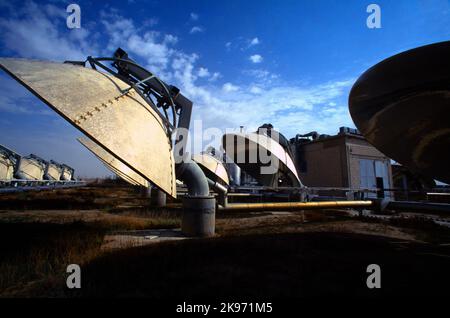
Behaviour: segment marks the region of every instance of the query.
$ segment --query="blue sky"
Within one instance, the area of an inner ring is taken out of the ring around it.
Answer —
[[[350,88],[359,75],[372,65],[393,54],[415,47],[450,39],[450,4],[449,0],[343,1],[320,0],[312,1],[247,1],[228,0],[224,1],[138,1],[4,1],[0,1],[0,56],[5,57],[20,57],[62,61],[68,59],[84,60],[86,56],[110,56],[119,45],[129,52],[132,57],[170,83],[178,86],[194,103],[193,121],[201,119],[203,128],[214,127],[221,129],[243,126],[250,129],[269,121],[288,137],[315,130],[321,133],[335,134],[340,126],[353,126],[348,110],[347,99]],[[15,149],[22,154],[35,153],[45,158],[64,162],[74,167],[78,176],[102,176],[110,174],[97,160],[74,139],[82,134],[4,74],[0,74],[0,143]],[[81,29],[67,29],[65,8],[71,2],[81,6]],[[372,2],[381,7],[381,29],[370,29],[366,27],[367,7]]]

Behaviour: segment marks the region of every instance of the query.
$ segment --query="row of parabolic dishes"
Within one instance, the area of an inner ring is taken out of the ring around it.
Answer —
[[[43,180],[56,181],[69,181],[74,180],[74,169],[65,164],[61,164],[52,160],[47,161],[35,155],[31,154],[27,156],[21,156],[16,152],[0,144],[0,181],[5,182],[16,180],[39,181]]]
[[[297,172],[285,137],[265,124],[258,128],[258,132],[250,133],[243,133],[227,134],[223,136],[222,150],[217,150],[211,147],[201,153],[192,155],[192,160],[198,164],[208,179],[225,187],[241,185],[241,169],[244,171],[262,186],[271,187],[285,186],[292,187],[303,187]],[[149,182],[99,145],[89,138],[82,137],[77,140],[94,154],[108,169],[121,178],[131,184],[147,187],[151,186]],[[258,148],[270,153],[268,162],[262,163],[260,159],[251,160],[251,154],[260,155]],[[277,163],[276,169],[261,174],[262,169],[267,168],[273,163]],[[239,158],[250,158],[249,160],[240,161]],[[279,137],[275,141],[272,135]],[[226,152],[227,148],[233,152]],[[260,131],[261,128],[269,129]]]

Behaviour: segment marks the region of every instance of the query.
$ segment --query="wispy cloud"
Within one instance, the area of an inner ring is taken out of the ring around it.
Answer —
[[[191,34],[200,33],[204,32],[204,28],[199,26],[196,26],[192,27],[189,33]]]
[[[249,47],[251,47],[259,44],[260,42],[258,38],[259,37],[254,37],[256,38],[251,39],[249,45]]]
[[[228,82],[224,84],[222,88],[224,92],[228,93],[233,92],[235,92],[239,90],[239,87],[235,85],[234,85],[231,83]]]
[[[208,69],[203,67],[200,67],[198,71],[198,76],[201,77],[209,77],[210,75],[210,73]]]
[[[241,51],[245,51],[253,47],[258,46],[261,42],[261,41],[258,37],[248,38],[247,38],[240,36],[230,41],[226,42],[225,45],[226,49],[229,51],[237,49]]]
[[[16,83],[16,81],[9,77],[5,74],[0,74],[0,87],[2,88],[3,94],[0,94],[0,112],[23,115],[35,115],[56,116],[56,114],[50,110],[46,108],[42,107],[36,107],[36,99],[33,94],[28,91],[27,89]]]
[[[261,55],[257,54],[253,55],[252,54],[249,58],[251,62],[257,64],[262,62],[263,61],[263,57]]]
[[[193,12],[191,12],[190,15],[190,20],[195,21],[197,21],[199,19],[199,15],[197,13]]]
[[[214,72],[210,78],[208,79],[213,82],[218,80],[218,79],[222,77],[221,73],[219,72]]]
[[[261,94],[263,91],[260,87],[256,86],[251,86],[249,91],[251,92],[249,93],[256,94]]]
[[[66,21],[51,17],[59,15],[57,10],[39,7],[32,2],[29,6],[24,7],[8,17],[0,19],[0,45],[12,53],[23,57],[60,60],[73,59],[84,59],[89,55],[110,55],[119,46],[127,50],[132,57],[170,83],[178,86],[186,96],[194,102],[193,120],[201,119],[204,127],[216,127],[224,131],[228,128],[236,128],[243,125],[249,129],[256,129],[261,123],[271,122],[288,137],[311,130],[316,130],[322,133],[335,133],[338,126],[346,125],[353,126],[346,103],[346,98],[353,79],[339,79],[311,85],[300,85],[283,81],[280,76],[265,68],[257,68],[244,70],[232,77],[228,74],[222,74],[210,65],[205,65],[199,54],[186,51],[177,46],[183,42],[177,36],[139,25],[132,19],[123,16],[112,10],[102,12],[95,26],[101,33],[106,46],[100,50],[98,46],[98,37],[93,36],[96,28],[85,27],[83,33],[73,33],[67,30],[63,32],[60,24]],[[29,110],[27,96],[20,98],[21,92],[11,100],[0,99],[0,112],[10,112],[25,113]],[[263,60],[262,55],[254,54],[250,62],[257,63]],[[0,86],[3,93],[10,88],[4,86],[0,76]],[[253,38],[248,44],[254,42],[253,46],[260,43],[259,38]],[[231,41],[226,47],[232,47]],[[67,156],[73,155],[68,152]]]
[[[60,61],[67,59],[80,59],[85,58],[88,53],[91,54],[96,51],[96,45],[88,42],[89,31],[86,29],[73,29],[69,32],[63,35],[60,30],[60,26],[65,23],[65,11],[52,5],[42,6],[30,1],[21,7],[19,6],[15,7],[14,14],[0,18],[0,35],[3,47],[18,54],[23,57],[56,60]]]

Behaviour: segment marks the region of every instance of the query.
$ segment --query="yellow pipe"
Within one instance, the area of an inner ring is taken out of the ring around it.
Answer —
[[[373,205],[373,201],[331,201],[327,202],[275,202],[267,203],[240,203],[228,204],[224,207],[220,205],[219,210],[225,211],[240,210],[259,210],[300,209],[330,208],[340,208],[363,207],[368,207]]]

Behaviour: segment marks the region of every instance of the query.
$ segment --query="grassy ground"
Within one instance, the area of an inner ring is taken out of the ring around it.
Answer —
[[[77,296],[152,297],[223,296],[291,297],[304,296],[341,296],[352,297],[385,295],[394,296],[409,294],[416,296],[425,294],[429,295],[445,289],[450,281],[447,272],[450,265],[448,250],[436,247],[431,248],[422,244],[402,242],[384,238],[350,233],[309,232],[303,233],[252,235],[237,237],[223,237],[206,241],[194,240],[123,250],[95,259],[83,268],[85,285]],[[381,265],[383,288],[377,291],[366,288],[367,266],[374,263]]]
[[[10,194],[0,200],[3,204],[0,214],[0,297],[69,297],[108,296],[183,297],[199,295],[284,296],[338,295],[359,296],[395,295],[399,293],[434,293],[450,282],[448,271],[450,263],[450,230],[422,220],[394,220],[386,222],[364,218],[349,218],[343,211],[333,210],[310,211],[303,213],[249,213],[217,215],[217,237],[213,239],[198,239],[154,244],[146,246],[115,250],[102,249],[105,235],[115,231],[180,227],[180,208],[175,202],[163,209],[151,209],[135,189],[127,187],[94,188],[61,190],[48,193],[28,193],[17,196],[18,208],[14,208],[14,196]],[[66,266],[72,263],[80,264],[82,268],[82,288],[76,292],[65,288]],[[366,289],[366,266],[374,262],[382,267],[382,289],[377,291]],[[72,201],[76,201],[79,207],[74,210]],[[48,208],[49,202],[56,203],[56,207]]]

